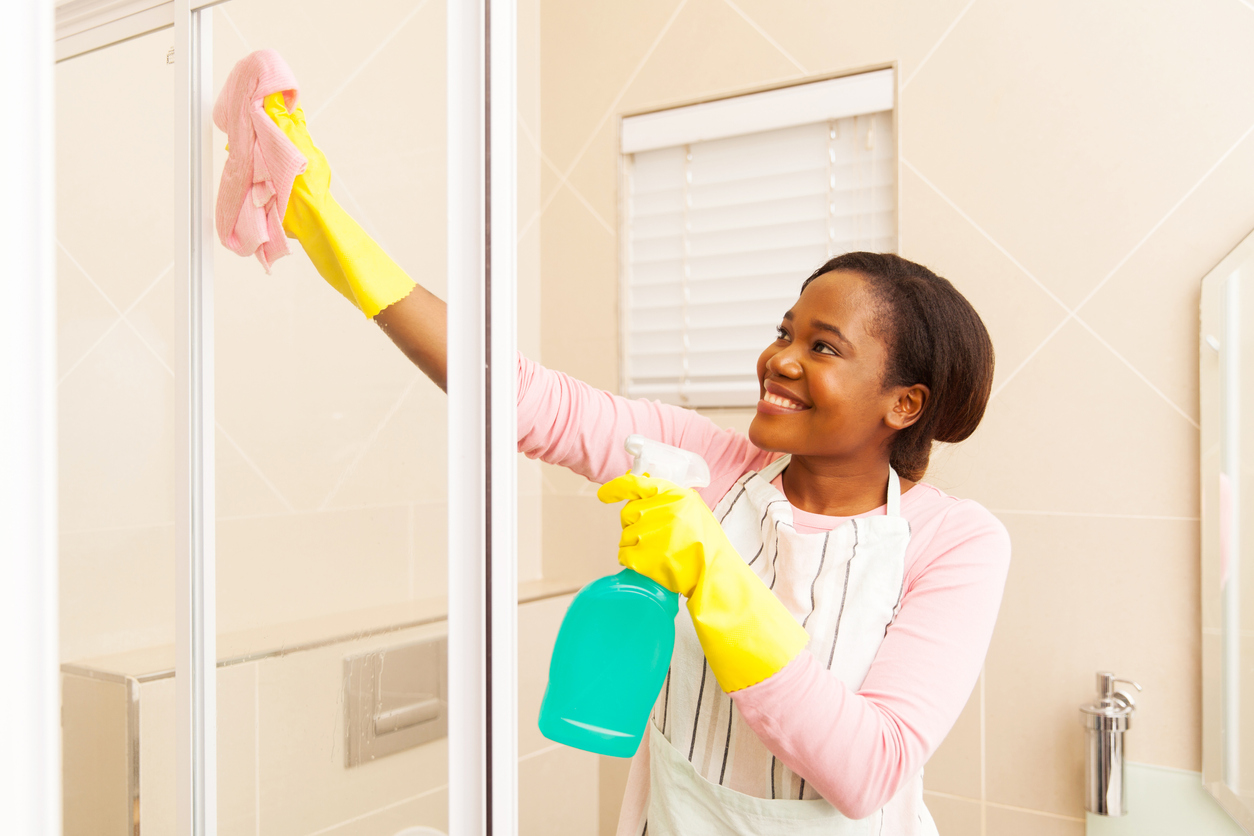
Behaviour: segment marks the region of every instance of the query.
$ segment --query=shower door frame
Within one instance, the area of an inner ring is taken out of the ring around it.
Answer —
[[[453,836],[512,836],[517,833],[517,656],[515,355],[516,349],[516,0],[448,0],[448,303],[449,551],[448,555],[449,819]],[[212,7],[224,0],[174,0],[178,156],[176,164],[176,277],[180,291],[178,387],[179,410],[176,599],[177,664],[177,828],[184,836],[216,836],[215,558],[214,554],[212,204]]]
[[[54,249],[53,12],[50,0],[6,0],[0,3],[0,106],[11,118],[0,135],[0,181],[6,184],[6,199],[0,210],[0,248],[4,253],[4,303],[0,308],[0,649],[6,662],[7,687],[0,691],[0,710],[7,719],[5,756],[0,767],[0,804],[4,810],[6,831],[43,836],[59,836],[61,831],[60,708],[58,631],[56,285]]]
[[[448,182],[449,670],[449,821],[453,836],[514,836],[517,831],[517,600],[515,356],[516,352],[517,190],[516,0],[448,0]],[[176,73],[175,270],[179,315],[176,333],[177,463],[176,540],[176,832],[182,836],[216,836],[217,790],[213,241],[212,122],[212,7],[225,0],[155,0],[140,14],[100,22],[97,29],[56,42],[60,59],[173,25]],[[35,715],[27,760],[10,758],[38,787],[9,808],[29,814],[33,833],[59,834],[60,806],[56,617],[55,368],[55,274],[52,261],[52,60],[54,53],[51,0],[16,0],[0,14],[0,22],[34,16],[39,25],[10,28],[36,45],[8,52],[34,69],[32,88],[4,82],[40,114],[14,141],[31,146],[31,155],[10,155],[15,161],[35,160],[28,205],[35,205],[29,251],[21,250],[13,265],[32,276],[27,324],[11,331],[33,354],[7,357],[36,366],[30,389],[29,430],[11,439],[35,450],[30,469],[3,483],[33,497],[22,567],[43,569],[13,591],[35,596],[13,612],[37,627],[38,647],[26,648],[45,690],[25,693]]]

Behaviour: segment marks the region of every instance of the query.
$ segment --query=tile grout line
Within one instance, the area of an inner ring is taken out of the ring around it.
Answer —
[[[118,316],[101,335],[58,380],[58,387],[77,369],[108,335],[156,286],[173,268],[174,262],[170,262],[142,292],[132,302],[125,311],[120,311],[94,280],[88,275],[83,267],[58,240],[58,245],[81,273],[85,276],[94,287],[118,313]]]
[[[365,456],[386,426],[402,405],[421,377],[421,373],[415,373],[393,405],[384,416],[337,481],[317,510],[322,511],[327,510],[330,502],[338,492],[348,477]]]
[[[924,56],[910,75],[901,85],[900,90],[904,90],[947,38],[951,32],[974,4],[975,0],[970,0],[932,47]]]
[[[255,462],[219,421],[215,421],[215,425],[218,430],[244,461],[273,493],[290,513],[296,513],[296,509],[278,489]]]
[[[1176,404],[1144,374],[1119,352],[1082,318],[1073,314],[1073,318],[1113,355],[1122,362],[1156,394],[1182,416],[1195,429],[1200,430],[1200,423]]]
[[[399,800],[319,830],[311,832],[305,836],[322,836],[346,825],[360,821],[374,815],[396,807],[434,794],[448,788],[449,784],[445,783],[404,799]],[[542,749],[529,753],[518,758],[520,763],[558,749],[562,748],[562,744],[553,744]]]
[[[347,825],[363,820],[377,814],[407,803],[418,800],[449,788],[446,783],[417,794],[374,809],[327,827],[306,834],[306,836],[321,836]]]
[[[613,236],[618,235],[613,227],[607,222],[593,206],[561,173],[548,159],[545,155],[541,154],[542,161],[559,177],[558,183],[552,195],[538,214],[542,214],[563,187],[569,189],[572,193],[588,210],[597,222],[602,226]]]
[[[1068,315],[1061,320],[1045,337],[998,385],[990,394],[990,400],[995,399],[1005,388],[1030,362],[1062,329],[1070,320],[1072,316]]]
[[[671,15],[663,26],[606,111],[591,132],[580,149],[572,160],[565,173],[563,180],[567,179],[577,166],[604,124],[613,114],[619,103],[644,67],[681,12],[686,6],[688,0],[680,0]]]
[[[250,53],[254,51],[249,41],[245,36],[229,14],[224,3],[218,7],[217,12],[223,15],[231,27],[242,42],[246,50]]]
[[[536,137],[520,118],[519,123],[520,130],[535,150],[540,159],[558,178],[557,184],[552,192],[539,209],[533,212],[517,234],[520,239],[528,233],[534,223],[538,220],[560,192],[563,186],[567,187],[611,236],[617,238],[617,232],[601,215],[591,203],[568,179],[542,149]]]
[[[429,0],[421,0],[375,48],[358,67],[357,66],[317,109],[310,114],[310,118],[314,118],[326,108],[383,50],[390,42],[410,21],[414,16],[426,6]]]
[[[1124,265],[1210,176],[1249,136],[1254,130],[1253,123],[1202,176],[1168,211],[1123,258],[1112,269],[1075,307],[1073,311],[1078,312]]]
[[[790,62],[796,67],[803,76],[809,74],[807,69],[780,44],[760,25],[740,8],[733,0],[724,0],[725,4],[739,15],[766,40],[774,47]]]
[[[1030,280],[1066,312],[1073,315],[1071,308],[995,239],[967,213],[925,176],[906,158],[902,156],[899,161],[920,179],[939,197],[966,221],[983,237],[990,243]]]
[[[158,275],[130,304],[125,311],[119,308],[62,242],[58,239],[56,244],[92,286],[118,315],[118,320],[106,330],[110,332],[117,323],[125,324],[151,353],[161,366],[173,377],[174,373],[155,349],[129,320],[128,315],[169,272],[174,267],[174,261],[170,262]],[[102,342],[105,335],[102,335],[58,382],[58,386],[86,357],[92,351]]]
[[[115,318],[105,330],[86,350],[60,378],[57,383],[58,389],[70,376],[91,354],[116,328],[123,321],[120,316]]]
[[[261,726],[260,703],[260,663],[253,665],[254,675],[254,806],[255,836],[261,836],[261,791],[260,760],[260,732]]]
[[[1072,309],[1065,303],[974,220],[903,156],[900,161],[978,232],[1061,307],[1067,312],[1066,316],[1009,376],[1002,381],[989,397],[994,397],[1002,392],[1009,383],[1046,344],[1056,336],[1067,322],[1073,319],[1084,328],[1119,360],[1123,363],[1155,393],[1195,428],[1199,427],[1196,421],[1164,393],[1144,374],[1118,352]],[[1253,124],[1242,139],[1254,130]],[[1235,144],[1227,153],[1235,149]]]
[[[1053,819],[1076,822],[1085,822],[1084,818],[1042,810],[988,801],[987,806],[995,808],[1021,812]],[[943,798],[977,804],[981,804],[979,799],[954,793],[932,790],[924,790],[923,794]],[[1169,767],[1160,767],[1154,766],[1154,768],[1173,769]],[[1178,770],[1187,773],[1190,770]]]
[[[414,600],[415,575],[415,507],[413,502],[407,504],[408,538],[408,596],[410,600]]]
[[[992,514],[1000,514],[1044,516],[1058,516],[1092,518],[1109,519],[1129,519],[1167,521],[1198,522],[1201,517],[1189,516],[1126,514],[1091,512],[1054,511],[1017,509],[989,509]]]
[[[406,502],[394,502],[392,503],[374,503],[350,506],[344,506],[323,510],[317,509],[267,513],[230,515],[221,515],[216,518],[220,522],[244,521],[280,517],[306,516],[323,513],[334,513],[402,508],[412,503]],[[95,534],[134,531],[153,528],[171,528],[174,524],[172,520],[161,522],[138,523],[125,525],[59,529],[59,534],[66,535]],[[439,500],[431,500],[413,504],[418,505],[438,505],[443,503]]]
[[[518,761],[520,763],[543,755],[562,748],[563,744],[558,743],[554,743],[541,749],[519,756]]]
[[[980,822],[981,836],[987,836],[987,791],[986,786],[987,764],[986,717],[986,690],[985,686],[986,666],[982,665],[979,680],[980,704]]]

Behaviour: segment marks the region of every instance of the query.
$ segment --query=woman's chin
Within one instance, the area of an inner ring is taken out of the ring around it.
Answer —
[[[770,416],[765,416],[757,413],[753,418],[748,429],[747,435],[751,443],[759,449],[770,452],[786,452],[787,442],[777,428],[770,427]]]

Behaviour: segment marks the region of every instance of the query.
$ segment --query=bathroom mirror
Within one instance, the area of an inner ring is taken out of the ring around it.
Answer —
[[[1243,537],[1246,519],[1254,531],[1254,490],[1246,491],[1254,470],[1241,452],[1254,444],[1254,338],[1254,237],[1252,233],[1202,280],[1200,340],[1201,459],[1203,700],[1203,780],[1208,790],[1247,832],[1254,832],[1254,656],[1254,630],[1254,540]]]

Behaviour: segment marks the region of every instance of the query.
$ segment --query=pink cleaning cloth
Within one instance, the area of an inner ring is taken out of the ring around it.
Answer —
[[[263,110],[263,100],[270,94],[282,91],[288,111],[294,110],[298,100],[298,88],[293,72],[275,50],[260,50],[250,54],[236,63],[218,97],[213,110],[213,122],[228,135],[228,158],[223,169],[216,206],[216,227],[222,244],[241,256],[255,255],[269,274],[272,263],[289,252],[282,224],[294,178],[306,170],[307,160]]]

